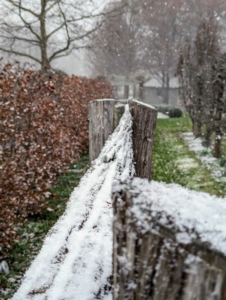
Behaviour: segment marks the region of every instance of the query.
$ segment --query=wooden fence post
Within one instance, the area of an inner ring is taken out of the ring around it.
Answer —
[[[154,107],[134,99],[129,101],[125,100],[105,99],[89,102],[89,151],[90,163],[97,158],[107,139],[117,126],[124,111],[124,105],[129,103],[130,109],[133,119],[133,141],[134,161],[136,173],[136,176],[151,180],[152,176],[152,150],[154,138],[154,132],[156,125],[157,115],[157,111]]]
[[[190,243],[179,243],[176,237],[179,232],[172,224],[168,227],[164,226],[158,221],[162,215],[155,215],[151,203],[141,196],[137,202],[138,197],[142,192],[142,184],[141,179],[137,187],[132,180],[126,183],[122,183],[113,189],[113,209],[114,213],[113,224],[113,278],[114,282],[113,299],[116,300],[188,300],[226,300],[226,257],[218,251],[213,249],[207,244],[201,242],[201,239],[194,240]],[[136,211],[139,211],[142,221],[137,218]],[[150,201],[152,195],[147,195]],[[170,215],[166,217],[170,219]]]
[[[106,99],[93,101],[89,103],[89,153],[90,163],[98,157],[107,139],[117,126],[124,111],[124,106],[128,102],[124,100]]]
[[[157,111],[154,107],[139,101],[135,100],[129,100],[130,109],[133,119],[133,145],[135,168],[136,172],[136,176],[142,178],[146,178],[150,180],[152,179],[152,151],[154,140],[154,133],[156,126],[157,115]]]

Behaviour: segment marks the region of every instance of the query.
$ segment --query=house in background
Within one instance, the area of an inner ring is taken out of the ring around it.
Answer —
[[[139,96],[139,81],[136,77],[136,76],[117,75],[111,74],[113,75],[101,76],[97,76],[97,78],[102,78],[108,80],[114,87],[114,96],[117,98],[127,99],[130,98],[138,98]]]
[[[168,104],[164,102],[164,98],[165,88],[163,88],[161,84],[158,80],[154,78],[146,80],[147,76],[140,76],[136,74],[130,76],[120,75],[116,75],[100,76],[96,77],[108,80],[114,87],[114,97],[117,98],[126,99],[131,98],[135,98],[139,99],[144,102],[151,105],[164,105]],[[171,78],[169,85],[170,85],[169,90],[169,105],[176,106],[180,106],[179,97],[179,86],[177,78]]]
[[[164,103],[164,93],[165,93],[164,89],[159,81],[154,78],[151,79],[145,82],[144,87],[144,97],[143,101],[148,104],[155,105],[166,105],[166,103]],[[174,106],[180,106],[179,95],[179,84],[177,78],[173,78],[170,80],[169,89],[169,103],[167,104]]]

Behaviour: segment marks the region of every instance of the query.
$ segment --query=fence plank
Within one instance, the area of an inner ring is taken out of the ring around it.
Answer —
[[[89,103],[89,151],[90,163],[98,157],[105,143],[108,138],[113,132],[119,123],[120,119],[124,112],[124,106],[128,101],[120,100],[108,99],[99,100],[93,101]]]
[[[154,132],[156,125],[157,115],[157,111],[154,107],[134,99],[129,101],[125,100],[104,99],[90,102],[89,107],[89,150],[90,162],[97,158],[107,139],[117,126],[124,111],[124,105],[129,102],[130,109],[133,119],[133,142],[134,160],[136,172],[136,176],[151,180],[152,176],[152,151],[154,139]]]
[[[157,300],[226,300],[226,243],[223,232],[222,221],[217,230],[213,227],[201,229],[206,231],[199,231],[202,226],[199,220],[194,219],[194,227],[186,228],[186,220],[180,220],[178,224],[174,219],[183,214],[183,209],[173,207],[174,215],[164,211],[164,201],[160,201],[162,193],[168,191],[167,197],[171,197],[169,188],[164,189],[163,184],[157,183],[153,187],[145,180],[135,178],[113,188],[113,211],[114,215],[113,228],[113,249],[114,291],[113,300],[129,299],[144,300],[148,299]],[[188,211],[191,200],[195,205],[190,207],[196,208],[197,192],[192,192],[182,188],[173,186],[173,193],[181,194],[181,201],[187,201]],[[221,207],[213,212],[215,217],[220,219],[226,214],[223,210],[224,205],[221,200],[211,197],[211,201]],[[202,197],[205,207],[205,201],[209,202],[205,193],[199,193],[199,201]],[[188,240],[184,241],[179,238],[180,233]],[[211,242],[211,235],[215,241]],[[206,236],[208,241],[204,242]]]

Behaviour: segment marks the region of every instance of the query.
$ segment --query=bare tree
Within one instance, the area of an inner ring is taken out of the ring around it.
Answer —
[[[144,40],[142,39],[141,24],[142,21],[140,17],[141,3],[140,1],[129,1],[125,7],[124,10],[105,21],[101,27],[92,35],[90,46],[90,50],[87,55],[92,69],[94,73],[103,75],[112,74],[128,75],[140,69],[141,67],[141,50],[144,45]],[[117,7],[124,2],[118,3],[112,1],[106,6],[105,11],[107,12],[110,10],[118,11]]]
[[[148,51],[146,51],[145,62],[148,64],[150,72],[154,78],[156,78],[162,85],[163,97],[163,101],[168,104],[169,101],[169,89],[170,79],[173,75],[178,58],[178,54],[177,49],[180,38],[180,34],[178,28],[178,16],[181,12],[181,5],[180,1],[175,0],[169,1],[160,0],[152,2],[149,10],[144,10],[144,22],[147,33],[146,42]]]
[[[101,8],[107,0],[97,1],[97,5],[94,6],[93,1],[89,0],[42,0],[38,1],[18,0],[0,0],[1,9],[0,36],[1,44],[0,51],[29,59],[41,65],[42,70],[49,70],[53,61],[59,58],[70,54],[74,51],[84,47],[84,42],[90,34],[96,30],[100,26],[100,22],[93,22],[105,14],[103,14]],[[92,11],[90,8],[92,5]]]
[[[178,73],[180,85],[180,94],[186,108],[191,118],[193,125],[193,132],[196,138],[202,136],[202,126],[205,125],[206,131],[204,137],[204,145],[208,147],[210,146],[212,132],[215,132],[214,157],[221,157],[221,143],[223,135],[223,112],[226,100],[224,95],[226,86],[226,69],[225,54],[222,54],[220,49],[218,27],[218,23],[213,15],[208,18],[209,19],[203,18],[200,22],[195,40],[186,42],[181,52],[177,73]]]
[[[146,51],[145,63],[149,66],[150,73],[162,84],[163,96],[164,103],[168,103],[169,95],[169,88],[170,78],[173,77],[179,57],[179,50],[184,41],[188,38],[195,38],[198,26],[201,20],[206,17],[208,18],[211,12],[216,17],[224,17],[224,13],[226,6],[223,0],[173,0],[169,1],[160,0],[149,3],[149,10],[144,10],[144,22],[147,33],[146,36],[148,51]]]

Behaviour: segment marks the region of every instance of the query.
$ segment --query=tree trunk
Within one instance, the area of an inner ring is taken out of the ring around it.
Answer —
[[[139,98],[142,102],[144,99],[144,80],[143,76],[140,77],[139,88]]]
[[[212,130],[207,124],[206,129],[206,131],[204,135],[203,144],[204,147],[209,148],[211,145],[211,140]]]
[[[197,138],[202,137],[202,126],[199,122],[198,124],[197,121],[194,121],[193,124],[193,133],[196,139]]]
[[[166,72],[166,77],[165,75],[166,80],[165,81],[164,94],[164,98],[163,100],[165,104],[169,104],[169,95],[170,81],[169,74],[170,73]]]
[[[222,127],[223,126],[222,121],[222,116],[224,104],[223,100],[224,90],[224,86],[223,79],[219,73],[218,72],[217,82],[216,80],[215,86],[215,90],[217,94],[216,105],[216,110],[214,126],[215,132],[215,138],[214,153],[214,157],[219,158],[220,158],[222,154],[221,147],[223,134]]]
[[[217,158],[220,158],[222,155],[222,149],[221,151],[222,146],[221,148],[222,142],[222,136],[216,136],[214,146],[214,154],[213,156]]]
[[[46,72],[50,70],[51,68],[50,63],[48,58],[47,49],[48,45],[47,44],[46,23],[46,8],[47,0],[41,0],[41,5],[40,24],[40,33],[41,39],[40,43],[41,57],[41,65],[42,71]]]

